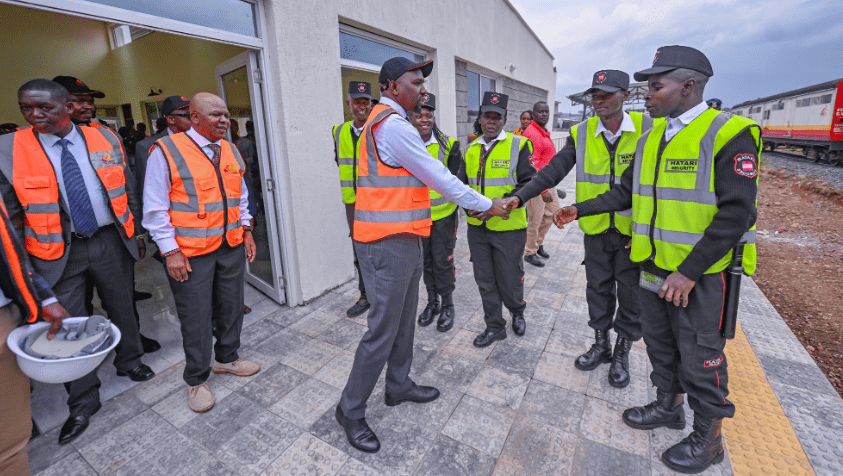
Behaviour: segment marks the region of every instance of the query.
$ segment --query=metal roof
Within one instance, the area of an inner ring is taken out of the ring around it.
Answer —
[[[818,91],[827,90],[835,88],[843,79],[843,78],[814,85],[774,95],[740,103],[731,107],[733,109],[770,101],[782,98],[806,94]]]
[[[644,97],[647,93],[648,89],[648,82],[637,82],[635,83],[630,83],[628,90],[630,94],[623,104],[639,104],[644,102]],[[573,106],[579,104],[584,105],[584,113],[588,116],[593,116],[593,109],[590,102],[586,97],[586,91],[575,93],[566,97],[571,100]]]

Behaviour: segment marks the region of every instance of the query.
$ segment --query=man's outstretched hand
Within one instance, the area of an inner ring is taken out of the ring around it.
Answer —
[[[570,223],[576,219],[578,214],[576,208],[572,206],[566,206],[558,210],[554,216],[554,222],[559,229],[564,228],[564,225]]]
[[[496,198],[492,200],[492,207],[485,212],[491,215],[500,217],[504,219],[508,219],[511,209],[507,207],[509,199],[503,198]]]

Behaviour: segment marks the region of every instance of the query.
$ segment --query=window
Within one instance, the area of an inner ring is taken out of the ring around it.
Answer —
[[[770,111],[772,110],[765,110],[764,113],[763,119],[769,119],[770,117]]]
[[[742,110],[736,110],[732,112],[734,113],[732,114],[739,116],[743,115],[742,114]]]
[[[86,0],[90,2],[136,12],[161,17],[247,36],[253,37],[257,36],[255,5],[250,2],[239,0],[182,0],[178,1],[164,0]]]
[[[113,25],[111,29],[113,48],[114,49],[121,47],[137,39],[152,33],[153,31],[138,27],[126,25]]]
[[[820,103],[823,104],[830,104],[832,100],[832,94],[829,94],[821,96],[821,100]]]
[[[811,104],[811,98],[805,98],[801,99],[797,99],[796,102],[796,107],[803,107],[810,106]]]
[[[811,98],[811,104],[814,105],[819,105],[820,103],[820,96],[816,96]]]
[[[425,60],[425,55],[423,51],[386,38],[379,37],[375,35],[340,24],[340,30],[339,34],[341,63],[344,66],[375,72],[379,72],[381,67],[386,60],[398,56],[407,58],[415,62],[421,62]]]
[[[468,106],[468,112],[469,116],[475,116],[479,115],[479,109],[484,93],[488,91],[496,91],[496,80],[475,72],[469,70],[467,72],[468,92],[467,96]],[[472,117],[471,122],[474,122]]]

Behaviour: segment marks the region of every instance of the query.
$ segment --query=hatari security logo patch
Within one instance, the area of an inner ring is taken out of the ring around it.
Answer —
[[[723,357],[722,355],[714,359],[710,359],[704,360],[704,367],[707,368],[712,368],[717,367],[721,365],[723,361]]]
[[[630,153],[628,154],[622,154],[618,155],[618,163],[621,164],[627,164],[631,163],[634,157],[634,153]]]
[[[698,159],[667,159],[665,171],[668,172],[689,172],[693,173],[698,171]]]
[[[758,171],[757,162],[754,154],[739,154],[734,157],[735,163],[735,172],[739,175],[751,178],[757,177]]]

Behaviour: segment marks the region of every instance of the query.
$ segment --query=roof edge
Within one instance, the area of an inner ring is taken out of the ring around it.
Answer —
[[[512,3],[508,0],[503,0],[515,14],[517,17],[524,25],[527,29],[538,42],[541,46],[548,54],[552,60],[556,59],[548,48],[542,41],[535,32],[521,15]]]

